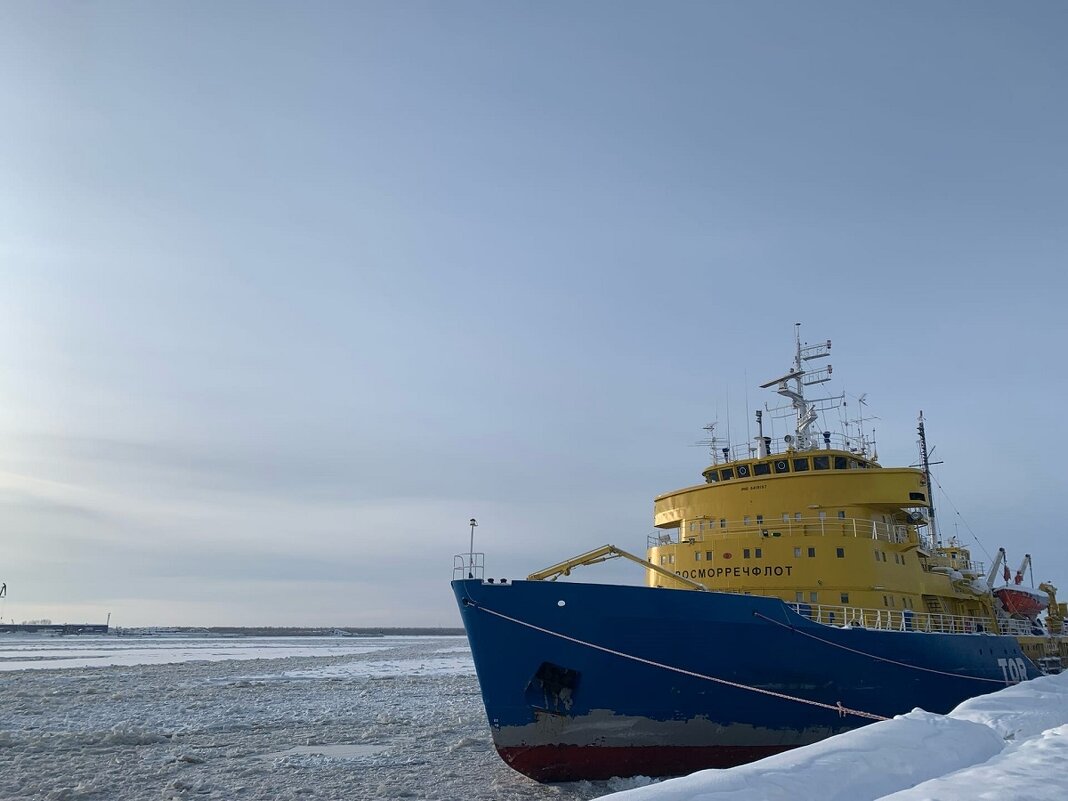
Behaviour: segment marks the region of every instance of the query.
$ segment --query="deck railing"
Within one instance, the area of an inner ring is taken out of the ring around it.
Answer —
[[[909,610],[873,609],[845,606],[833,606],[790,602],[789,607],[802,616],[818,623],[834,626],[852,626],[893,631],[915,631],[937,633],[975,634],[984,633],[999,633],[991,618],[976,616],[964,616]],[[1026,634],[1030,632],[1022,622],[1010,621],[1008,623],[1020,623],[1021,631],[1005,631],[1010,627],[1003,623],[999,624],[1003,633]]]
[[[471,578],[478,579],[483,579],[485,571],[485,554],[479,552],[458,554],[454,556],[453,580],[459,580]]]
[[[916,542],[915,538],[910,538],[907,527],[870,519],[808,516],[774,520],[745,520],[739,521],[708,519],[689,521],[687,527],[654,533],[648,536],[648,548],[661,545],[714,540],[719,535],[767,538],[803,536],[837,536],[897,543]]]

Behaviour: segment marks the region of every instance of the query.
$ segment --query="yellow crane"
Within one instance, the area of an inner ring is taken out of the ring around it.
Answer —
[[[695,589],[704,591],[708,589],[705,585],[667,570],[647,560],[608,544],[563,561],[528,576],[528,580],[546,580],[553,581],[562,576],[568,576],[575,567],[600,563],[619,557],[623,557],[670,579],[687,585]]]

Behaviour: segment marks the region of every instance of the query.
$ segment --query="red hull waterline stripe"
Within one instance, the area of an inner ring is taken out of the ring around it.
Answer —
[[[564,745],[497,747],[498,754],[511,768],[542,783],[584,780],[600,780],[620,776],[644,775],[651,777],[678,776],[709,768],[726,768],[755,761],[788,750],[797,746],[653,746],[607,747]]]

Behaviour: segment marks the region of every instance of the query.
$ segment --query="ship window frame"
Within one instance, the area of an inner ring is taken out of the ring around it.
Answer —
[[[792,468],[793,472],[806,472],[810,470],[808,457],[802,457],[792,459]]]
[[[840,603],[844,605],[849,604],[849,592],[840,592]]]
[[[844,553],[844,547],[837,547],[836,550],[836,558],[844,558],[845,554]]]
[[[694,561],[702,561],[702,552],[698,550],[694,552]]]
[[[831,460],[829,456],[824,455],[822,456],[817,456],[813,457],[813,470],[831,470]]]
[[[743,551],[743,559],[747,559],[751,558],[750,553],[751,555],[751,550],[748,548],[744,548]]]
[[[779,459],[774,462],[773,467],[775,474],[782,474],[790,472],[790,465],[788,459]]]
[[[756,524],[757,526],[761,526],[764,522],[764,518],[762,514],[757,514],[756,517]]]
[[[801,549],[802,548],[795,546],[793,550],[794,550],[794,558],[801,558]]]
[[[848,457],[842,456],[833,456],[833,469],[838,470],[847,470],[849,461]]]
[[[755,548],[754,551],[754,558],[758,559],[762,558],[762,548]]]
[[[807,550],[807,556],[810,558],[814,558],[816,555],[816,548],[814,547],[808,547]]]
[[[727,521],[724,517],[719,520],[719,526],[722,530],[727,528]]]
[[[837,515],[838,519],[843,520],[846,518],[846,514],[845,510],[838,510]]]
[[[758,462],[753,465],[753,475],[758,476],[771,475],[771,462]]]
[[[739,478],[744,478],[749,476],[750,472],[749,465],[743,464],[737,466],[737,474]]]
[[[706,561],[712,561],[713,559],[713,551],[706,551],[705,553],[706,557]]]
[[[818,597],[818,591],[810,591],[809,596],[809,601],[811,604],[818,605],[819,602]]]
[[[720,472],[721,479],[725,481],[733,479],[734,475],[734,471],[733,468],[724,468]]]

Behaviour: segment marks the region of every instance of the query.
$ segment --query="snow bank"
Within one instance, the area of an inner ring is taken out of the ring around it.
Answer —
[[[964,702],[946,717],[919,710],[802,748],[727,770],[710,770],[609,796],[615,801],[768,801],[814,799],[821,801],[865,801],[869,799],[964,801],[1013,798],[1063,800],[1068,797],[1068,773],[1062,768],[1068,758],[1068,674],[1040,678]]]
[[[1068,673],[1055,676],[1046,676],[1007,688],[1001,691],[967,700],[948,714],[955,719],[974,721],[990,726],[1006,740],[1020,740],[1040,734],[1047,730],[1068,722]]]
[[[929,801],[934,798],[943,801],[1005,801],[1009,799],[1026,799],[1030,801],[1064,801],[1068,796],[1068,780],[1065,776],[1065,766],[1068,762],[1068,725],[1062,725],[1016,744],[1011,744],[1001,753],[989,761],[885,797],[882,801]]]
[[[721,801],[794,801],[805,797],[823,801],[859,801],[876,798],[989,759],[1002,750],[1003,740],[987,726],[915,710],[910,714],[874,724],[815,744],[727,770],[711,770],[610,796],[619,801]]]

